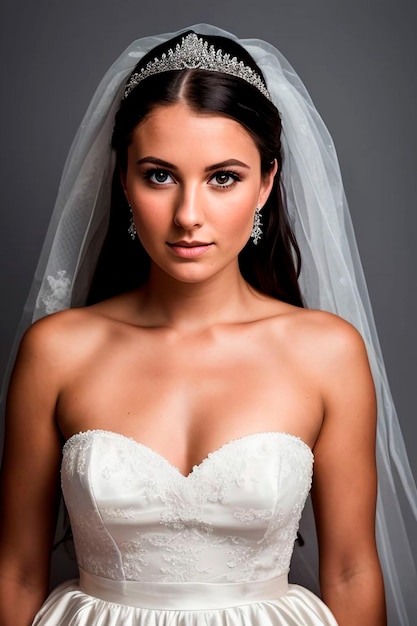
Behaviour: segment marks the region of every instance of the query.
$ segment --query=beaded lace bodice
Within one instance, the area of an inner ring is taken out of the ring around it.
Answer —
[[[157,453],[132,439],[109,431],[93,430],[73,435],[64,446],[62,466],[62,487],[71,522],[78,563],[87,572],[110,579],[155,582],[236,582],[264,580],[287,573],[300,518],[311,485],[313,456],[309,447],[298,438],[284,433],[258,433],[233,440],[211,454],[186,476]]]

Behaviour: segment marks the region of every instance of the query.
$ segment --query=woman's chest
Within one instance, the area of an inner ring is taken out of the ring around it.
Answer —
[[[296,434],[312,446],[321,424],[323,409],[320,391],[306,368],[299,367],[289,351],[273,341],[266,342],[260,337],[240,333],[230,336],[225,334],[219,338],[204,338],[200,341],[178,342],[168,336],[157,341],[143,341],[129,347],[116,345],[76,371],[61,395],[58,406],[58,422],[66,438],[77,432],[92,429],[105,429],[122,433],[154,447],[173,459],[179,466],[186,467],[226,441],[251,432],[280,431]]]

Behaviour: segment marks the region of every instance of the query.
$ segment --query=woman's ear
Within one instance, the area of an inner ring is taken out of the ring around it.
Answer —
[[[264,174],[262,176],[261,184],[258,202],[258,207],[263,207],[267,200],[270,194],[278,168],[277,160],[274,159],[269,170]]]

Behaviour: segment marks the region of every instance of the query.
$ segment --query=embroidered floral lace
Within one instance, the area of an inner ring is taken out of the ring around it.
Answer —
[[[106,431],[95,430],[75,435],[64,446],[62,470],[63,491],[70,516],[79,566],[90,573],[114,580],[185,582],[235,582],[264,580],[287,573],[301,513],[311,485],[313,455],[308,446],[296,437],[282,433],[259,433],[231,441],[211,454],[186,476],[153,450],[127,437]]]

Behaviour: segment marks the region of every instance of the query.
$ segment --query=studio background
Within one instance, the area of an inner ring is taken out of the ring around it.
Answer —
[[[1,296],[0,373],[4,371],[12,341],[30,285],[53,206],[66,155],[92,95],[106,69],[132,40],[151,34],[174,31],[199,22],[209,22],[243,37],[257,37],[271,42],[288,58],[306,85],[335,142],[391,387],[415,477],[417,473],[417,423],[415,409],[417,335],[415,327],[417,316],[416,276],[417,272],[416,163],[417,129],[417,39],[417,5],[411,0],[285,0],[230,1],[224,0],[76,0],[59,2],[2,0],[0,11],[1,118],[0,227],[0,292]]]

